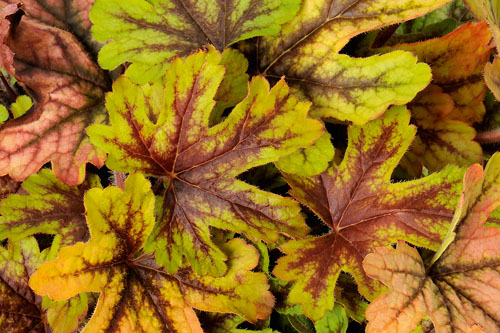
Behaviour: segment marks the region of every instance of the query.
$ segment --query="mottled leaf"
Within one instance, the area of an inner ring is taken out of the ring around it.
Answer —
[[[164,72],[170,59],[175,56],[186,56],[203,46],[210,44],[221,50],[238,41],[252,37],[277,34],[280,30],[281,24],[293,18],[300,5],[300,0],[262,0],[226,1],[204,0],[200,1],[170,0],[97,0],[89,14],[94,25],[92,29],[93,35],[99,41],[112,41],[103,47],[99,54],[99,64],[106,69],[113,69],[125,62],[132,62],[125,73],[136,82],[141,83],[152,81]]]
[[[430,81],[429,68],[424,64],[416,64],[416,59],[410,54],[401,52],[361,59],[337,54],[351,38],[364,32],[407,20],[424,14],[448,2],[448,0],[433,1],[427,0],[410,1],[406,0],[392,1],[382,0],[366,1],[304,0],[300,10],[293,20],[284,25],[279,36],[262,38],[258,44],[259,63],[262,72],[271,77],[280,77],[284,75],[296,94],[314,102],[310,113],[317,117],[333,117],[343,120],[350,120],[357,124],[362,124],[381,115],[390,104],[405,104],[414,98],[417,92],[423,89]]]
[[[92,38],[90,31],[91,23],[88,17],[90,10],[94,0],[41,0],[22,0],[23,9],[29,17],[34,19],[41,23],[59,28],[71,32],[84,42],[85,46],[92,47],[91,51],[98,51],[99,45]],[[0,0],[0,7],[4,7],[8,4],[17,4],[21,2],[17,0]]]
[[[79,307],[74,307],[73,303],[80,301],[80,295],[67,302],[61,302],[43,305],[44,301],[29,288],[28,281],[30,276],[49,254],[49,249],[40,254],[35,238],[30,237],[16,242],[9,242],[7,248],[0,247],[0,331],[5,332],[17,332],[21,333],[30,332],[51,332],[60,333],[56,325],[49,328],[49,324],[62,319],[53,311],[58,307],[64,307],[68,310],[66,314],[72,313],[65,317],[65,333],[77,332],[79,321],[87,312],[86,296],[81,296],[84,298]]]
[[[83,200],[84,192],[93,187],[100,187],[100,179],[95,175],[89,175],[84,183],[78,186],[69,186],[60,182],[49,169],[42,169],[38,174],[29,176],[21,185],[27,194],[11,194],[0,203],[0,239],[8,238],[14,241],[39,233],[58,234],[62,236],[64,244],[69,244],[79,241],[84,241],[88,239],[88,230],[85,222]]]
[[[490,213],[500,205],[500,154],[495,154],[489,161],[484,174],[481,166],[476,164],[469,168],[464,178],[464,188],[460,205],[461,212],[455,239],[432,266],[426,268],[417,250],[408,246],[404,242],[400,242],[396,250],[381,248],[366,257],[364,264],[365,271],[372,277],[378,279],[388,286],[388,292],[382,295],[369,305],[366,316],[369,321],[367,332],[405,332],[414,328],[422,318],[427,317],[431,320],[437,333],[444,332],[467,332],[471,331],[500,332],[500,251],[498,247],[500,240],[500,229],[493,227],[483,227]]]
[[[416,245],[434,249],[438,248],[451,220],[461,187],[462,172],[453,166],[424,178],[406,182],[390,183],[391,174],[414,137],[416,128],[408,124],[410,116],[405,107],[393,107],[381,118],[368,123],[364,127],[349,126],[349,144],[342,163],[338,166],[332,166],[318,176],[306,177],[285,174],[285,178],[291,187],[291,195],[311,209],[331,230],[328,234],[289,241],[279,248],[287,255],[279,259],[273,273],[284,281],[297,281],[289,294],[289,302],[302,305],[304,313],[313,320],[320,320],[326,311],[334,307],[334,290],[340,271],[351,273],[358,284],[360,293],[368,299],[373,299],[380,291],[378,282],[371,279],[363,272],[362,263],[365,256],[379,246],[387,246],[399,239],[405,239]]]
[[[432,172],[440,170],[449,164],[453,164],[461,166],[468,166],[474,163],[482,161],[482,150],[480,145],[474,141],[476,133],[473,127],[464,122],[447,118],[454,109],[454,102],[451,96],[443,92],[439,86],[431,85],[418,95],[409,105],[412,116],[412,121],[418,128],[416,137],[409,150],[401,163],[413,177],[421,174],[423,166]]]
[[[111,169],[125,172],[140,171],[164,179],[165,188],[159,222],[152,235],[153,241],[146,246],[147,251],[157,250],[155,259],[171,273],[175,273],[186,256],[197,273],[209,272],[213,275],[223,274],[225,256],[210,239],[210,226],[241,233],[253,240],[258,239],[274,243],[280,234],[302,236],[307,232],[299,205],[291,199],[269,193],[234,178],[249,169],[272,162],[310,144],[322,134],[322,124],[318,121],[306,118],[308,106],[289,93],[287,86],[282,80],[270,90],[267,81],[261,77],[256,77],[250,82],[248,96],[235,107],[224,121],[212,127],[208,126],[210,113],[214,104],[213,98],[222,79],[224,70],[219,64],[221,56],[211,48],[208,52],[199,52],[187,58],[184,64],[178,57],[167,71],[165,84],[159,81],[153,85],[137,86],[124,76],[114,82],[113,93],[107,95],[106,103],[112,126],[94,125],[87,129],[93,143],[110,154],[106,163]]]
[[[7,5],[0,13],[0,65],[12,75],[25,88],[32,94],[35,105],[27,115],[4,125],[0,130],[0,174],[7,174],[20,181],[38,170],[42,165],[51,161],[56,176],[70,186],[80,183],[84,180],[85,163],[89,162],[98,166],[103,164],[104,154],[90,143],[84,131],[88,124],[105,120],[104,104],[104,92],[108,86],[108,79],[87,54],[77,39],[69,32],[47,25],[23,15],[16,5]]]
[[[114,186],[103,189],[91,189],[85,195],[85,204],[91,239],[86,243],[80,243],[61,249],[57,259],[40,266],[30,280],[30,286],[39,294],[46,295],[55,300],[62,300],[84,291],[101,292],[94,314],[82,332],[101,332],[107,330],[129,332],[201,332],[201,328],[193,307],[202,310],[237,313],[249,321],[265,318],[270,314],[274,300],[269,292],[265,274],[250,272],[258,263],[258,251],[240,239],[233,239],[221,247],[228,257],[228,271],[221,277],[199,276],[193,273],[190,267],[183,267],[174,275],[170,275],[160,268],[149,255],[139,255],[154,225],[153,213],[155,197],[151,191],[149,182],[140,174],[133,174],[125,180],[124,191]]]
[[[362,323],[365,319],[364,314],[368,305],[365,299],[359,294],[357,285],[355,281],[351,275],[342,272],[339,276],[337,282],[335,289],[335,298],[336,302],[342,305],[344,309],[347,316],[351,318],[360,323]]]
[[[485,111],[483,102],[486,92],[486,88],[483,78],[483,69],[491,54],[492,48],[489,44],[492,37],[486,22],[473,23],[469,22],[446,36],[412,44],[403,44],[376,50],[382,52],[397,50],[409,51],[417,55],[419,60],[431,65],[433,79],[432,83],[441,87],[444,93],[448,94],[454,99],[454,109],[447,115],[447,119],[461,120],[470,124],[480,122],[483,118]]]

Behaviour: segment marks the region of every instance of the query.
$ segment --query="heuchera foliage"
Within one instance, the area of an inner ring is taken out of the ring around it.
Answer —
[[[481,132],[500,125],[500,0],[198,0],[0,0],[0,299],[0,332],[320,332],[500,332],[500,156],[491,145],[480,145]]]

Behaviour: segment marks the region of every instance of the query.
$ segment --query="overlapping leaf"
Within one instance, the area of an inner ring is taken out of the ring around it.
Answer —
[[[36,105],[25,117],[9,122],[0,129],[0,174],[8,174],[20,181],[38,170],[45,163],[51,161],[55,175],[67,184],[74,185],[82,182],[84,178],[85,163],[89,162],[101,167],[104,158],[103,153],[91,144],[83,129],[90,124],[102,122],[106,117],[104,110],[104,92],[109,85],[107,77],[92,60],[80,43],[72,34],[64,30],[46,25],[34,19],[24,16],[22,11],[14,4],[6,6],[0,13],[1,39],[0,52],[0,65],[31,93]]]
[[[485,67],[485,79],[488,86],[495,96],[500,102],[500,62],[499,58],[500,50],[500,2],[497,0],[466,0],[465,2],[477,19],[487,21],[489,24],[496,43],[497,55],[492,63],[487,63]]]
[[[261,70],[270,77],[280,77],[284,75],[296,94],[309,99],[313,102],[312,115],[319,117],[333,117],[343,120],[350,120],[357,124],[362,124],[381,115],[390,104],[405,104],[415,97],[416,93],[424,88],[430,80],[429,68],[424,64],[416,64],[416,59],[408,53],[397,52],[386,55],[360,59],[338,54],[351,38],[361,33],[422,15],[448,2],[447,0],[435,1],[424,0],[412,1],[403,0],[395,1],[378,0],[374,1],[360,0],[356,1],[316,0],[304,0],[301,9],[294,19],[282,27],[281,34],[276,37],[261,38],[258,47]]]
[[[500,204],[500,154],[496,154],[490,159],[483,176],[483,169],[478,165],[474,165],[468,170],[464,179],[464,188],[457,215],[459,223],[454,240],[431,267],[425,267],[416,249],[410,247],[403,242],[399,243],[396,250],[380,249],[366,257],[364,264],[366,273],[388,285],[389,291],[378,298],[369,306],[366,315],[369,321],[367,332],[406,332],[414,328],[421,319],[428,316],[433,323],[437,333],[443,332],[470,331],[474,328],[484,332],[500,332],[500,252],[498,245],[500,238],[500,228],[483,226],[488,217]]]
[[[402,44],[380,49],[385,52],[398,49],[410,51],[417,55],[419,59],[431,65],[433,76],[433,84],[421,93],[409,104],[412,112],[412,122],[418,126],[417,137],[403,163],[412,175],[420,175],[423,166],[432,171],[439,170],[451,163],[461,166],[467,166],[482,160],[482,151],[480,145],[474,141],[475,131],[470,124],[481,121],[486,110],[483,102],[486,92],[486,87],[482,75],[484,66],[487,62],[491,53],[490,41],[491,37],[487,24],[483,22],[475,24],[471,22],[462,26],[446,36],[412,44]]]
[[[417,176],[422,173],[422,166],[432,171],[440,170],[447,165],[452,163],[461,166],[467,166],[482,160],[482,150],[479,144],[474,141],[476,133],[473,127],[461,121],[447,118],[454,108],[454,102],[451,96],[443,92],[439,86],[431,85],[416,97],[409,106],[412,114],[412,122],[419,127],[415,140],[410,147],[401,164],[407,169],[410,175]]]
[[[42,169],[39,174],[28,177],[21,185],[28,194],[14,194],[10,195],[0,203],[0,239],[8,238],[15,241],[37,233],[60,234],[63,238],[64,244],[70,244],[79,241],[84,241],[88,239],[88,230],[85,222],[83,200],[84,192],[93,187],[100,187],[100,179],[95,175],[89,175],[84,183],[79,186],[70,186],[60,183],[49,169]]]
[[[116,187],[89,190],[84,197],[91,237],[89,243],[79,243],[61,250],[56,260],[41,265],[30,279],[30,285],[37,293],[48,296],[55,300],[62,300],[84,291],[97,291],[101,292],[95,312],[83,332],[99,332],[108,330],[132,332],[138,331],[149,332],[202,332],[193,307],[203,310],[237,313],[249,321],[265,318],[270,314],[274,300],[268,289],[265,274],[250,272],[258,262],[257,250],[240,239],[234,239],[221,246],[229,258],[227,273],[221,277],[198,276],[188,267],[183,267],[174,275],[170,275],[156,265],[151,256],[138,256],[154,226],[153,214],[155,197],[151,191],[149,182],[140,174],[132,174],[125,182],[123,191]]]
[[[351,273],[358,284],[360,293],[370,300],[379,292],[379,284],[364,273],[362,263],[364,257],[378,246],[386,246],[399,239],[405,239],[420,246],[437,249],[451,219],[459,195],[462,173],[457,167],[451,166],[441,172],[417,180],[399,183],[390,183],[391,174],[414,137],[416,129],[409,124],[409,113],[404,107],[392,107],[384,116],[361,127],[353,126],[349,127],[349,145],[342,162],[339,166],[332,166],[318,176],[306,177],[285,174],[285,178],[292,188],[291,194],[317,214],[330,229],[330,233],[321,236],[289,241],[279,248],[287,255],[279,259],[273,273],[281,279],[287,281],[296,281],[289,295],[289,302],[302,305],[304,313],[313,320],[319,320],[326,310],[332,310],[334,303],[334,289],[340,271]]]
[[[92,38],[90,31],[91,23],[88,17],[90,10],[94,0],[73,0],[69,1],[63,0],[52,0],[48,2],[45,0],[22,0],[23,9],[29,17],[34,19],[44,24],[56,27],[63,30],[70,31],[79,38],[79,40],[84,41],[86,47],[90,47],[92,51],[98,51],[99,45]],[[4,7],[9,4],[17,4],[22,2],[17,0],[1,0],[0,7]]]
[[[462,26],[453,32],[443,37],[412,44],[402,44],[391,47],[376,50],[383,51],[402,50],[409,51],[417,55],[419,60],[431,65],[433,77],[432,83],[442,88],[443,92],[449,94],[453,99],[455,105],[452,112],[447,115],[448,119],[460,120],[470,124],[480,122],[483,118],[485,111],[483,102],[486,92],[483,76],[484,65],[488,62],[492,49],[490,45],[491,35],[488,26],[485,22],[475,23],[470,22]]]
[[[97,0],[90,14],[93,24],[93,36],[100,41],[112,40],[112,42],[104,46],[99,54],[99,62],[104,69],[113,69],[125,62],[132,62],[126,72],[135,82],[144,83],[153,80],[166,71],[169,60],[175,56],[186,56],[203,46],[210,44],[221,50],[238,41],[252,37],[277,34],[280,30],[281,24],[291,19],[297,11],[300,4],[299,0],[250,0],[238,1],[205,0],[199,1],[167,0]]]
[[[187,58],[185,63],[176,58],[167,72],[165,84],[159,81],[154,84],[141,87],[135,85],[125,76],[114,82],[113,92],[107,96],[107,107],[110,114],[111,126],[95,125],[88,129],[92,142],[110,154],[106,164],[115,171],[141,171],[164,179],[165,186],[158,225],[153,232],[154,240],[146,247],[148,251],[157,249],[156,258],[171,274],[177,271],[185,255],[197,273],[209,272],[217,276],[225,272],[225,256],[210,239],[210,226],[247,234],[248,238],[275,242],[280,233],[300,237],[307,232],[299,205],[291,199],[268,193],[235,178],[248,169],[271,162],[300,148],[308,146],[323,133],[320,121],[305,118],[309,107],[290,94],[285,83],[281,81],[270,90],[267,81],[261,77],[254,78],[250,84],[248,96],[238,104],[224,121],[212,127],[208,127],[210,114],[214,104],[213,98],[222,79],[224,70],[219,64],[221,56],[211,48],[208,52],[199,52]]]
[[[17,242],[9,242],[7,249],[0,246],[0,331],[5,332],[48,332],[65,333],[76,332],[81,318],[85,316],[87,309],[86,295],[78,296],[67,302],[53,302],[48,307],[42,305],[42,298],[34,293],[30,288],[28,284],[29,277],[46,258],[50,252],[40,253],[35,239],[31,237]],[[60,330],[62,321],[64,325],[64,331]],[[46,317],[48,310],[51,314],[50,318]],[[67,311],[61,311],[61,307]]]

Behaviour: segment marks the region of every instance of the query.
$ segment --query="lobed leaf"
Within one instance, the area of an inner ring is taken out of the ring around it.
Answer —
[[[35,106],[27,115],[4,125],[0,130],[0,174],[8,174],[16,180],[22,180],[39,170],[41,166],[51,161],[55,175],[69,186],[81,183],[85,177],[85,164],[89,162],[100,167],[104,161],[103,152],[93,146],[84,132],[87,125],[104,121],[106,117],[103,104],[104,92],[108,86],[108,79],[88,55],[77,39],[69,32],[46,25],[23,15],[23,11],[13,4],[5,7],[0,11],[0,65],[12,75],[24,87],[33,94]]]
[[[351,273],[358,284],[360,294],[371,300],[380,292],[380,285],[366,275],[362,267],[363,258],[379,246],[386,246],[401,238],[423,247],[437,249],[450,223],[459,194],[462,172],[453,165],[440,172],[421,179],[399,183],[390,183],[391,174],[415,135],[415,126],[408,125],[409,113],[404,107],[393,107],[381,118],[362,126],[349,126],[349,145],[342,162],[339,166],[331,166],[318,176],[308,177],[285,174],[285,178],[292,188],[291,195],[307,206],[332,230],[328,234],[289,241],[279,248],[287,255],[279,259],[273,273],[283,281],[296,281],[289,295],[289,303],[301,304],[305,315],[316,321],[322,318],[325,312],[334,307],[334,290],[340,271]]]
[[[89,175],[84,183],[78,186],[69,186],[60,182],[49,169],[42,169],[38,174],[30,176],[21,184],[26,194],[11,194],[0,203],[0,239],[10,238],[13,242],[38,233],[57,234],[62,236],[64,244],[71,244],[78,241],[84,241],[88,239],[88,230],[85,222],[83,200],[84,192],[94,187],[101,187],[98,175]]]
[[[432,67],[433,84],[442,88],[443,92],[450,95],[454,103],[454,109],[447,115],[448,119],[460,120],[469,124],[480,122],[483,118],[485,111],[483,102],[486,92],[486,88],[483,78],[483,69],[491,54],[492,48],[489,44],[491,36],[488,26],[485,22],[474,23],[470,21],[444,37],[436,38],[421,42],[409,44],[403,44],[379,49],[376,51],[385,52],[399,50],[409,51],[417,55],[419,60],[427,63]]]
[[[238,41],[256,36],[273,35],[278,33],[283,23],[293,18],[300,4],[300,0],[283,0],[223,1],[205,0],[201,1],[161,0],[96,0],[89,17],[94,24],[92,30],[94,38],[100,41],[113,40],[103,47],[99,54],[99,64],[106,69],[113,69],[125,62],[132,62],[126,73],[134,82],[141,83],[151,82],[164,73],[170,60],[175,56],[187,56],[203,46],[211,44],[221,51],[228,46]]]
[[[304,0],[300,10],[293,20],[284,25],[279,36],[261,38],[258,44],[259,64],[262,72],[271,78],[285,76],[294,93],[313,102],[311,114],[316,117],[332,117],[342,120],[348,120],[360,125],[380,116],[390,104],[405,104],[414,98],[417,92],[423,89],[431,79],[429,68],[424,64],[416,64],[416,59],[409,53],[397,52],[386,55],[360,59],[338,54],[351,38],[364,32],[400,22],[422,15],[448,2],[448,0],[433,1],[427,0],[409,1],[405,0],[393,1],[378,0],[374,1],[360,0],[361,1]]]
[[[84,291],[101,291],[95,312],[83,332],[98,332],[107,330],[157,332],[201,332],[201,328],[193,307],[202,310],[235,313],[250,321],[265,318],[270,314],[274,299],[268,291],[267,279],[263,273],[250,272],[258,263],[258,252],[241,239],[234,239],[221,246],[229,258],[227,273],[221,277],[198,276],[187,266],[183,267],[174,275],[169,274],[156,265],[152,257],[139,254],[155,224],[153,214],[155,197],[151,191],[149,182],[141,174],[133,174],[125,181],[124,190],[114,187],[103,189],[91,189],[84,195],[91,238],[88,243],[79,243],[62,249],[56,260],[41,265],[30,279],[30,286],[39,294],[46,295],[55,300],[62,300]]]
[[[388,292],[382,295],[369,305],[366,316],[369,321],[366,332],[406,332],[414,328],[421,319],[428,316],[434,325],[436,332],[473,331],[500,332],[500,304],[498,300],[500,296],[500,254],[497,246],[500,239],[500,230],[495,227],[483,227],[488,217],[500,204],[500,154],[495,154],[491,158],[483,174],[482,168],[476,164],[470,167],[464,178],[464,188],[459,206],[457,208],[458,225],[455,238],[445,249],[443,253],[432,266],[425,267],[416,249],[410,247],[403,242],[399,242],[396,250],[381,248],[366,257],[363,265],[368,275],[381,281],[389,288]]]
[[[410,175],[414,176],[421,175],[423,166],[431,171],[440,170],[450,164],[465,166],[482,161],[482,150],[480,145],[474,141],[476,133],[473,127],[461,121],[447,118],[453,110],[455,105],[451,96],[443,92],[442,88],[436,85],[430,85],[409,104],[412,114],[412,122],[418,126],[417,136],[405,156],[401,164],[407,169]]]
[[[92,142],[109,154],[107,165],[114,170],[129,172],[140,171],[164,179],[165,188],[162,194],[158,224],[152,234],[152,241],[145,247],[148,252],[156,250],[156,260],[171,273],[176,273],[185,255],[197,273],[202,274],[208,272],[215,276],[225,272],[225,255],[210,239],[210,227],[243,233],[252,240],[260,239],[269,242],[275,242],[280,234],[299,236],[306,234],[306,227],[298,204],[291,199],[266,192],[235,178],[249,169],[272,162],[300,148],[309,146],[322,132],[322,123],[306,118],[308,106],[289,93],[287,85],[282,81],[270,90],[267,81],[261,77],[256,77],[250,82],[248,96],[235,107],[226,119],[213,127],[209,127],[210,114],[214,104],[213,98],[222,79],[224,68],[220,65],[221,55],[211,48],[206,52],[200,52],[188,57],[184,63],[179,59],[174,60],[166,74],[166,83],[158,81],[152,85],[138,86],[125,77],[119,78],[114,84],[112,93],[108,95],[106,104],[110,115],[111,126],[93,125],[88,130]]]
[[[4,332],[17,332],[21,333],[28,332],[61,332],[59,324],[64,321],[64,333],[77,332],[79,320],[86,316],[87,309],[87,299],[85,295],[80,295],[68,301],[48,304],[32,291],[28,284],[29,277],[41,263],[45,261],[49,253],[49,249],[40,253],[37,242],[32,236],[16,242],[9,242],[6,248],[0,246],[0,329]],[[63,307],[66,311],[60,312]]]

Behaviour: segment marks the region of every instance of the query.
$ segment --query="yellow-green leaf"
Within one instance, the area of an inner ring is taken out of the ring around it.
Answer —
[[[279,36],[262,38],[258,44],[259,64],[262,72],[271,77],[280,77],[284,75],[296,94],[313,102],[312,115],[319,117],[330,117],[362,124],[381,115],[390,104],[405,104],[414,98],[416,94],[428,84],[431,78],[428,66],[424,64],[417,64],[417,59],[409,53],[401,52],[361,59],[338,54],[351,38],[361,33],[414,18],[427,13],[450,1],[448,0],[402,0],[398,1],[382,0],[339,1],[325,0],[304,0],[300,10],[293,20],[284,25]]]
[[[30,287],[41,295],[46,295],[55,300],[63,300],[84,291],[101,292],[94,314],[82,332],[100,332],[108,330],[127,332],[202,332],[194,308],[210,311],[235,313],[250,321],[266,318],[270,314],[274,300],[269,292],[265,274],[250,272],[258,263],[258,251],[240,239],[234,239],[220,246],[228,258],[228,270],[223,277],[197,276],[189,266],[184,266],[173,276],[155,264],[154,256],[142,254],[142,249],[154,226],[154,196],[150,188],[150,183],[140,174],[132,174],[125,182],[123,191],[116,187],[89,190],[85,195],[85,204],[91,239],[86,243],[80,243],[60,249],[57,259],[41,265],[30,279]]]
[[[209,272],[213,275],[222,275],[225,270],[225,255],[210,239],[210,227],[243,233],[252,240],[276,241],[280,235],[303,236],[307,230],[297,202],[259,189],[235,178],[251,168],[270,163],[299,149],[310,146],[323,132],[323,125],[319,121],[307,118],[308,104],[300,102],[291,94],[285,82],[281,81],[271,89],[264,77],[256,77],[250,82],[246,98],[236,105],[225,120],[210,128],[209,121],[217,89],[224,75],[224,67],[220,65],[221,55],[212,48],[206,52],[199,52],[188,57],[184,62],[180,59],[174,60],[166,73],[165,84],[162,79],[151,85],[137,86],[126,77],[121,77],[114,83],[113,92],[107,95],[107,106],[110,116],[111,126],[93,125],[88,130],[92,142],[109,154],[107,165],[113,170],[129,172],[139,171],[164,179],[165,186],[158,200],[162,201],[158,224],[153,232],[152,241],[145,247],[149,253],[155,250],[158,263],[174,274],[186,256],[197,273]]]
[[[211,44],[221,51],[237,41],[257,36],[272,35],[279,33],[282,24],[292,18],[299,8],[300,0],[246,0],[242,1],[200,0],[97,0],[90,13],[90,19],[94,24],[92,31],[94,38],[100,41],[112,40],[100,50],[99,63],[104,69],[113,69],[124,62],[132,62],[125,73],[136,82],[141,83],[151,82],[164,73],[171,58],[175,56],[187,56],[203,46]]]

